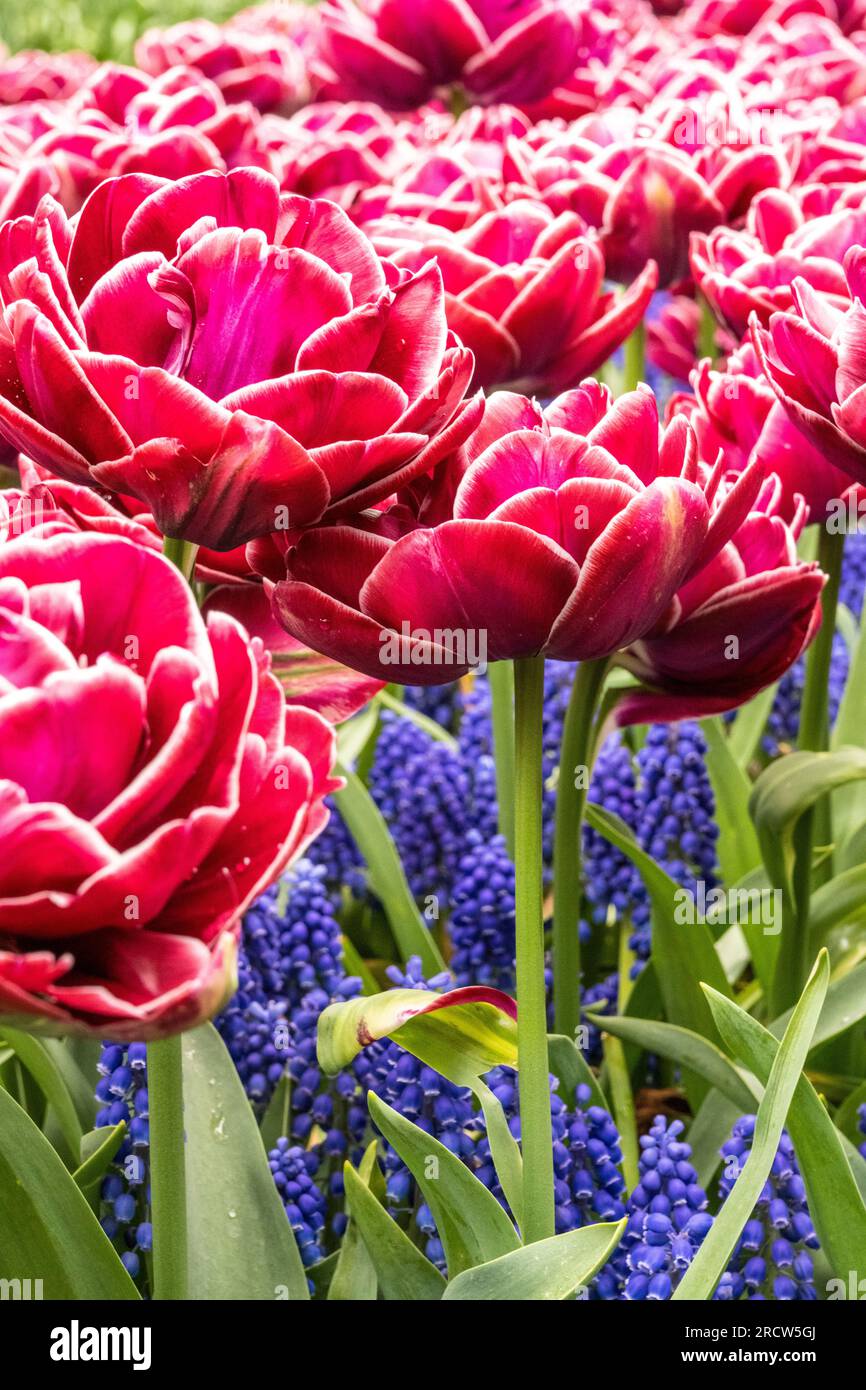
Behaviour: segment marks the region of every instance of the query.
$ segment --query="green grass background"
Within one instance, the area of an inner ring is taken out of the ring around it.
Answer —
[[[26,48],[43,48],[56,51],[79,49],[89,52],[101,60],[111,58],[123,62],[132,62],[134,40],[145,30],[153,26],[164,26],[195,17],[206,17],[220,22],[252,2],[243,0],[0,0],[0,40],[11,51]]]

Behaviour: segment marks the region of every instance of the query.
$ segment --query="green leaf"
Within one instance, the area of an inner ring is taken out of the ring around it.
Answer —
[[[864,606],[859,626],[859,635],[850,662],[844,691],[831,737],[831,749],[835,750],[847,746],[866,748],[866,722],[862,716],[866,705],[866,600]],[[860,782],[848,786],[835,797],[833,811],[836,842],[843,845],[866,820],[866,783]]]
[[[445,1300],[480,1301],[562,1301],[573,1296],[577,1290],[586,1288],[593,1277],[607,1261],[621,1239],[627,1222],[624,1218],[618,1223],[598,1223],[536,1242],[462,1273],[450,1281],[444,1295]]]
[[[384,818],[369,792],[357,775],[338,763],[338,772],[346,781],[345,787],[334,795],[334,800],[367,866],[369,886],[381,901],[404,964],[414,955],[419,955],[426,975],[435,974],[445,968],[445,963],[430,931],[420,913],[411,892],[400,859]]]
[[[770,1069],[764,1095],[758,1108],[751,1150],[746,1162],[698,1252],[673,1295],[674,1300],[706,1300],[710,1299],[769,1175],[792,1099],[802,1071],[829,981],[829,957],[822,951],[803,992]],[[729,1020],[750,1019],[737,1005],[708,987],[707,993],[720,1027]]]
[[[493,1164],[500,1182],[504,1195],[518,1228],[522,1228],[523,1214],[523,1164],[520,1146],[511,1131],[502,1105],[487,1085],[481,1079],[476,1079],[472,1088],[481,1106]]]
[[[866,1214],[861,1189],[852,1172],[853,1161],[862,1164],[861,1183],[866,1175],[866,1166],[834,1125],[808,1079],[802,1076],[797,1082],[787,1119],[787,1127],[796,1152],[807,1195],[810,1213],[822,1247],[836,1273],[860,1268],[866,1274]],[[721,1006],[714,1000],[720,1027],[729,1047],[762,1082],[766,1081],[782,1050],[776,1039],[754,1019],[727,1003]],[[793,1025],[793,1015],[785,1036]]]
[[[101,1182],[123,1140],[127,1130],[126,1122],[121,1121],[115,1127],[95,1129],[82,1136],[80,1147],[80,1163],[72,1175],[74,1180],[87,1199],[92,1209],[96,1210],[100,1197]]]
[[[859,864],[838,874],[827,883],[816,889],[811,898],[809,918],[809,936],[810,948],[815,954],[826,941],[829,934],[836,926],[861,919],[866,913],[866,864]]]
[[[676,922],[684,890],[639,847],[631,831],[620,818],[591,803],[587,806],[586,817],[589,824],[623,852],[639,870],[652,904],[652,959],[668,1020],[716,1042],[718,1037],[710,1009],[701,989],[702,982],[709,982],[723,994],[730,994],[730,988],[707,925],[700,921],[683,926]],[[702,1078],[688,1073],[683,1080],[695,1111],[706,1094],[707,1087]]]
[[[755,782],[750,802],[750,813],[757,829],[765,864],[772,882],[793,898],[792,876],[794,860],[793,836],[797,821],[824,796],[852,783],[866,779],[866,749],[847,746],[832,752],[796,752],[779,759],[767,767]]]
[[[517,1030],[515,1001],[499,991],[475,986],[439,993],[421,990],[393,989],[327,1006],[320,1016],[318,1026],[318,1058],[324,1072],[333,1076],[349,1064],[364,1046],[388,1036],[457,1085],[473,1086],[475,1079],[499,1065],[517,1067]]]
[[[645,1051],[667,1057],[702,1077],[744,1112],[752,1111],[756,1103],[756,1097],[732,1063],[720,1049],[698,1034],[677,1025],[623,1016],[591,1015],[598,1027],[626,1041],[637,1044]]]
[[[574,1106],[575,1092],[579,1085],[588,1085],[592,1095],[592,1103],[609,1111],[610,1105],[595,1074],[589,1066],[576,1044],[567,1035],[551,1034],[548,1038],[549,1068],[557,1080],[557,1092],[571,1110]]]
[[[760,742],[776,697],[778,686],[778,682],[763,691],[738,710],[728,739],[732,756],[740,767],[746,770],[757,755],[760,749]]]
[[[385,1301],[435,1301],[441,1298],[446,1287],[444,1278],[386,1211],[350,1163],[346,1163],[344,1170],[346,1200],[350,1215],[350,1231],[354,1225],[360,1233]]]
[[[327,1297],[328,1301],[376,1301],[378,1284],[376,1269],[367,1248],[359,1222],[352,1216],[350,1208],[348,1225],[341,1240],[335,1269],[329,1285]],[[371,1177],[376,1167],[378,1142],[374,1140],[369,1146],[361,1161],[358,1176],[368,1192]],[[347,1163],[344,1167],[351,1170],[351,1165]]]
[[[866,961],[831,982],[812,1041],[812,1049],[843,1033],[866,1017]],[[781,1037],[793,1012],[789,1010],[770,1025],[770,1032],[777,1038]]]
[[[339,762],[345,767],[353,767],[376,734],[380,716],[379,696],[376,696],[367,706],[340,725],[337,731],[337,745]]]
[[[1,1027],[0,1036],[13,1050],[20,1061],[36,1082],[51,1107],[59,1124],[72,1166],[77,1166],[83,1131],[72,1095],[58,1064],[57,1053],[62,1051],[62,1044],[53,1039],[47,1040],[11,1028]],[[49,1049],[48,1042],[55,1042],[55,1049]]]
[[[42,1279],[42,1297],[52,1300],[137,1300],[138,1292],[72,1176],[39,1129],[4,1089],[0,1093],[0,1280]]]
[[[207,1024],[183,1035],[183,1066],[189,1256],[189,1298],[196,1300],[306,1300],[310,1295],[292,1230],[276,1189],[258,1127],[235,1066],[214,1026]]]
[[[722,881],[726,883],[736,883],[761,864],[761,851],[757,836],[748,815],[748,807],[752,784],[733,754],[719,717],[701,720],[701,726],[707,741],[707,766],[716,802],[716,818],[719,829],[717,849]]]
[[[291,1077],[286,1070],[280,1078],[259,1123],[259,1130],[263,1146],[268,1153],[275,1145],[278,1139],[289,1136],[291,1115]]]
[[[413,1174],[431,1211],[444,1248],[449,1277],[518,1248],[520,1242],[509,1218],[494,1196],[450,1150],[406,1119],[370,1092],[368,1104],[373,1121]]]

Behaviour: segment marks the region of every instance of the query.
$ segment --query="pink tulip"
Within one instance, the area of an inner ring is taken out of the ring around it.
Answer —
[[[840,304],[838,298],[815,291],[805,280],[797,278],[792,283],[793,305],[790,311],[773,313],[768,330],[762,328],[756,315],[752,320],[752,336],[764,372],[790,420],[814,448],[830,463],[860,484],[866,484],[866,410],[864,404],[866,377],[862,348],[866,324],[866,278],[866,249],[854,246],[843,259],[849,298]]]
[[[574,69],[579,37],[577,6],[545,0],[417,0],[328,0],[320,6],[322,60],[331,73],[332,95],[380,101],[383,105],[401,110],[420,105],[441,88],[460,83],[474,99],[483,102],[532,102],[543,98]]]
[[[799,561],[795,542],[806,514],[803,506],[790,528],[781,517],[782,490],[777,478],[767,478],[753,508],[726,545],[677,592],[671,617],[621,655],[620,661],[641,681],[643,688],[626,696],[616,709],[620,725],[705,716],[739,707],[782,676],[813,638],[821,621],[820,595],[826,578],[816,564]]]
[[[656,285],[655,267],[651,263],[628,290],[620,296],[604,291],[604,258],[596,242],[585,237],[582,221],[569,212],[556,217],[542,204],[521,199],[482,217],[464,232],[454,233],[417,222],[386,218],[365,228],[382,256],[416,274],[433,254],[441,270],[445,289],[445,310],[449,326],[473,353],[476,362],[473,385],[487,388],[507,384],[513,389],[547,395],[573,386],[604,363],[641,321]]]
[[[217,1010],[232,987],[238,922],[246,907],[313,838],[328,820],[322,798],[338,785],[329,775],[335,743],[329,726],[313,712],[286,705],[260,644],[225,614],[211,614],[206,625],[179,573],[158,554],[118,537],[59,534],[49,538],[22,536],[0,547],[0,724],[0,1012],[17,1026],[53,1031],[87,1031],[115,1038],[147,1038],[188,1029]]]
[[[274,589],[275,612],[288,631],[303,642],[373,677],[434,685],[456,678],[476,663],[543,653],[557,658],[585,660],[608,655],[672,616],[673,592],[724,543],[756,493],[760,478],[752,472],[711,512],[718,476],[699,471],[694,438],[685,421],[676,421],[660,439],[655,400],[647,387],[621,397],[614,405],[607,390],[592,380],[554,400],[545,410],[521,396],[500,392],[488,398],[482,423],[461,451],[442,465],[427,488],[415,487],[400,508],[359,529],[347,526],[309,530],[288,554],[288,577]]]
[[[765,474],[776,474],[781,490],[777,511],[791,525],[806,506],[809,521],[821,524],[826,520],[829,505],[858,490],[847,474],[832,465],[819,450],[806,441],[787,416],[763,374],[752,346],[748,344],[731,356],[723,370],[713,370],[708,360],[702,361],[691,377],[694,395],[673,397],[667,415],[685,414],[696,434],[700,459],[711,465],[721,455],[727,472],[736,477],[752,462],[758,462]]]
[[[50,53],[40,50],[22,50],[10,56],[0,51],[0,104],[16,105],[23,102],[62,99],[73,94],[97,63],[94,59],[84,52]]]
[[[170,184],[138,174],[107,182],[91,197],[73,229],[49,199],[35,216],[0,228],[0,293],[6,305],[1,343],[0,430],[10,443],[56,475],[141,499],[163,533],[225,551],[282,527],[298,527],[370,505],[431,467],[470,433],[481,406],[463,399],[472,371],[472,355],[454,341],[445,321],[441,275],[432,263],[414,275],[381,261],[366,238],[335,205],[280,194],[272,176],[244,168],[225,175],[207,174]]]
[[[261,111],[279,110],[289,114],[307,99],[306,67],[301,51],[289,37],[230,24],[220,26],[207,20],[191,20],[163,30],[154,29],[146,32],[135,45],[136,62],[146,72],[156,76],[174,67],[193,67],[216,82],[228,102],[250,102]]]

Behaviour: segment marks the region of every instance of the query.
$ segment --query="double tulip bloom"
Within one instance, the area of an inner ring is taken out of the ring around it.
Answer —
[[[813,289],[805,280],[795,279],[792,284],[794,303],[790,311],[772,314],[768,329],[762,329],[756,317],[752,321],[753,338],[764,372],[791,422],[826,460],[860,484],[866,484],[866,368],[863,347],[866,330],[866,249],[854,246],[843,259],[848,297],[842,301]]]
[[[173,184],[133,174],[104,184],[89,199],[73,228],[50,198],[36,214],[0,228],[0,295],[5,306],[0,336],[0,430],[10,444],[56,475],[141,500],[162,533],[226,551],[281,528],[301,527],[373,504],[430,468],[469,434],[481,405],[464,399],[473,359],[447,329],[441,274],[432,261],[413,274],[387,264],[338,207],[279,192],[274,178],[253,168],[192,177]]]
[[[369,98],[400,110],[422,105],[440,88],[460,83],[474,100],[525,103],[541,99],[574,70],[580,35],[578,9],[570,0],[442,0],[328,0],[320,8],[322,53],[336,92],[343,97]]]
[[[753,469],[719,499],[719,474],[699,469],[695,439],[685,420],[675,420],[661,437],[654,397],[646,387],[612,402],[606,389],[591,381],[558,398],[545,409],[519,395],[496,393],[487,402],[483,420],[460,453],[446,462],[426,495],[414,489],[415,515],[437,520],[434,525],[413,524],[408,503],[356,527],[313,528],[288,554],[288,577],[274,588],[275,611],[289,632],[308,645],[380,679],[433,685],[452,680],[480,661],[537,655],[580,661],[609,656],[659,625],[663,631],[675,620],[674,594],[721,549],[745,516],[760,483]]]
[[[599,242],[586,236],[583,221],[571,212],[556,216],[543,204],[523,198],[481,217],[463,232],[452,232],[420,222],[391,218],[365,227],[381,254],[416,275],[434,254],[444,280],[446,317],[450,328],[473,353],[475,361],[473,384],[488,389],[498,385],[545,396],[572,387],[608,359],[642,319],[658,280],[654,264],[648,265],[624,294],[617,295],[604,289],[605,265]]]
[[[241,913],[328,821],[322,798],[337,785],[329,774],[334,752],[333,730],[315,712],[287,705],[262,648],[227,614],[211,613],[205,623],[180,573],[154,551],[115,535],[51,533],[50,528],[19,535],[0,546],[0,1012],[20,1026],[142,1039],[182,1030],[213,1014],[233,986],[236,940]]]

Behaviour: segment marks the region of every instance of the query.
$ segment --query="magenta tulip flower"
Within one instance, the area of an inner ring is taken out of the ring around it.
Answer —
[[[578,10],[571,5],[551,0],[379,0],[327,0],[320,8],[322,58],[331,72],[330,94],[348,98],[373,99],[400,111],[423,104],[437,89],[460,83],[476,101],[527,103],[543,98],[574,69],[580,33]]]
[[[149,1038],[187,1029],[216,1011],[232,987],[238,922],[246,907],[328,821],[322,798],[338,785],[330,775],[335,740],[328,724],[310,710],[287,706],[261,647],[230,616],[213,612],[205,623],[180,573],[158,554],[117,536],[32,534],[0,544],[0,1015],[18,1027],[95,1033],[114,1038]]]
[[[0,228],[0,293],[6,305],[0,340],[0,431],[12,445],[55,474],[141,500],[163,534],[226,551],[278,529],[299,527],[370,505],[430,468],[467,436],[477,419],[481,404],[463,400],[473,370],[471,354],[448,333],[440,272],[432,262],[415,274],[382,263],[367,239],[335,205],[280,194],[274,178],[256,169],[167,182],[133,175],[101,185],[73,227],[49,199],[35,216]]]
[[[791,285],[795,303],[790,311],[772,314],[768,330],[762,329],[756,315],[752,321],[752,337],[765,374],[790,420],[825,460],[861,484],[866,484],[866,368],[862,347],[866,330],[866,248],[854,247],[845,256],[844,267],[849,298],[840,305],[836,297],[817,292],[805,280],[795,279]]]
[[[542,203],[519,199],[478,219],[466,231],[455,233],[420,222],[388,217],[364,228],[382,255],[416,274],[433,254],[444,278],[446,315],[450,326],[475,357],[474,386],[506,385],[511,389],[548,395],[574,386],[606,361],[641,321],[657,283],[656,266],[651,262],[623,295],[604,290],[605,259],[597,242],[586,237],[583,221],[569,212],[556,216]]]
[[[795,543],[806,514],[803,506],[791,527],[779,515],[784,496],[777,478],[767,478],[752,510],[729,541],[710,562],[695,573],[676,595],[673,622],[662,623],[618,658],[640,680],[644,688],[627,695],[617,708],[617,719],[622,725],[705,716],[739,707],[782,676],[813,638],[821,623],[820,596],[826,578],[817,564],[799,561]]]
[[[753,459],[761,464],[764,472],[776,474],[781,488],[780,514],[791,523],[805,504],[810,522],[824,523],[830,505],[858,490],[850,476],[832,464],[818,448],[808,442],[791,421],[765,378],[750,343],[729,358],[724,370],[713,370],[705,359],[691,376],[694,394],[675,396],[669,406],[669,414],[686,414],[696,434],[700,459],[711,466],[721,454],[726,470],[737,476]]]
[[[279,110],[289,113],[308,99],[305,61],[300,49],[289,37],[229,24],[222,26],[203,19],[184,22],[163,30],[148,30],[135,45],[136,62],[146,72],[157,75],[176,67],[193,67],[216,82],[228,102],[248,101],[263,111]]]
[[[591,381],[553,401],[545,410],[521,396],[498,392],[489,398],[481,424],[460,453],[448,461],[417,509],[424,517],[446,516],[430,526],[407,523],[408,505],[362,529],[346,526],[309,530],[287,556],[287,578],[274,589],[275,612],[290,633],[305,643],[373,677],[424,685],[446,682],[487,661],[537,655],[584,660],[607,656],[656,626],[673,621],[672,594],[724,543],[754,497],[760,478],[749,472],[719,508],[710,505],[719,477],[698,470],[695,440],[685,420],[677,420],[660,436],[655,400],[647,387],[612,402],[606,389]]]

